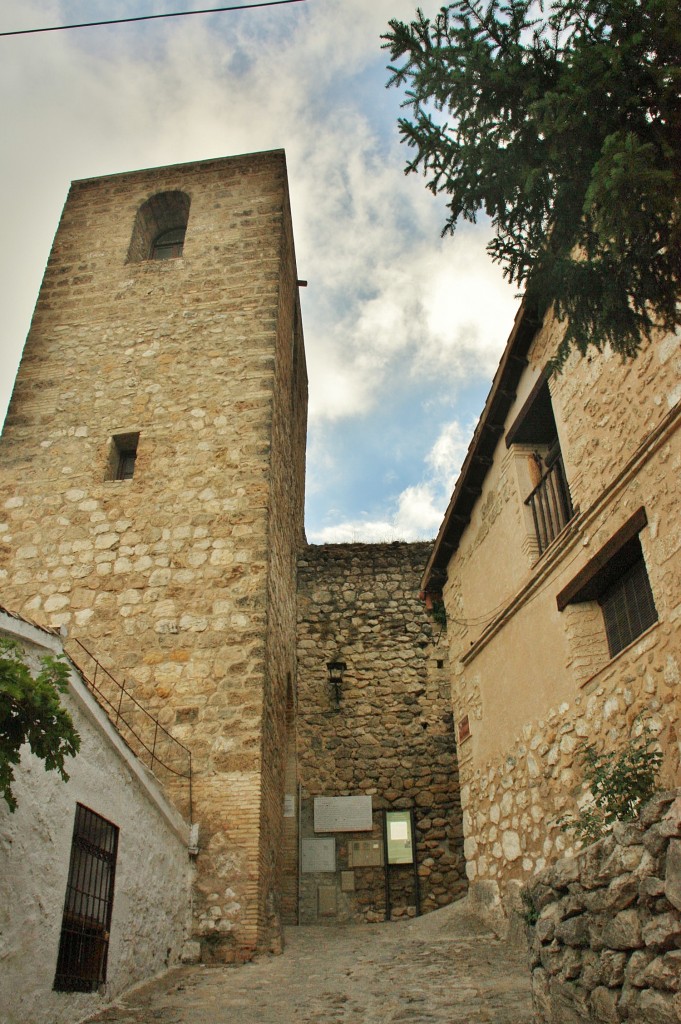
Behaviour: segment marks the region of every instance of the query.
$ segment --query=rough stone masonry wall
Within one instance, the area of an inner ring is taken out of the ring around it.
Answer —
[[[681,541],[678,480],[681,469],[681,425],[678,384],[681,365],[681,337],[669,335],[645,350],[633,365],[598,356],[590,362],[575,357],[551,388],[576,516],[541,558],[523,549],[520,540],[526,532],[522,490],[517,477],[517,454],[500,443],[472,519],[450,564],[445,591],[455,720],[468,716],[471,735],[458,746],[467,868],[472,889],[491,901],[513,900],[523,879],[570,852],[570,840],[556,820],[583,798],[579,747],[591,741],[608,750],[641,730],[645,721],[664,752],[663,785],[675,786],[679,778],[681,750],[681,652],[678,623],[681,612]],[[642,505],[649,519],[640,539],[659,620],[613,659],[609,656],[601,610],[596,602],[571,605],[559,613],[555,597]],[[530,352],[529,382],[525,382],[505,425],[509,427],[557,341],[554,324]],[[619,406],[626,406],[627,429],[622,431]]]
[[[681,790],[657,795],[643,810],[637,822],[615,824],[612,833],[580,852],[575,858],[562,860],[535,877],[527,887],[529,901],[539,916],[531,932],[532,944],[533,992],[538,1024],[569,1024],[586,1021],[601,1024],[676,1024],[681,1018]]]
[[[366,544],[309,546],[299,560],[298,697],[298,751],[302,806],[303,837],[312,837],[313,797],[372,795],[374,831],[336,834],[337,873],[302,874],[301,921],[318,920],[317,887],[334,888],[336,910],[326,920],[378,921],[385,919],[384,868],[355,868],[352,891],[342,890],[340,872],[348,869],[348,844],[353,840],[382,838],[382,809],[415,809],[417,854],[423,912],[448,904],[465,892],[456,752],[440,627],[431,623],[418,596],[418,583],[430,546],[426,544]],[[391,873],[395,917],[416,912],[411,867],[393,867]],[[326,662],[338,659],[346,663],[339,709],[335,708],[329,690]]]
[[[193,753],[195,813],[200,829],[194,929],[206,958],[247,957],[257,945],[267,946],[261,867],[275,855],[262,850],[263,692],[271,660],[266,644],[271,582],[268,569],[272,475],[285,457],[301,476],[305,450],[299,441],[275,456],[271,452],[279,340],[290,348],[293,309],[287,311],[288,336],[277,329],[282,303],[295,301],[291,243],[281,240],[288,211],[285,159],[281,152],[158,169],[75,183],[66,204],[37,305],[0,447],[0,593],[6,606],[81,639]],[[151,195],[181,189],[191,200],[184,252],[178,260],[127,262],[136,211]],[[108,479],[112,434],[140,433],[133,480]],[[279,515],[295,518],[296,513],[279,493]],[[293,622],[293,584],[289,585],[285,621]],[[279,386],[279,401],[291,400]],[[281,556],[292,567],[291,551]]]
[[[284,218],[280,240],[279,302],[270,457],[271,487],[267,517],[268,543],[268,571],[266,647],[266,668],[263,694],[261,807],[259,869],[261,930],[267,935],[271,950],[281,949],[282,911],[282,891],[284,883],[284,830],[283,809],[287,760],[294,724],[290,705],[295,681],[297,600],[296,591],[296,565],[298,554],[304,544],[304,480],[307,415],[307,381],[292,229],[289,215]]]
[[[479,771],[470,771],[470,779],[461,786],[468,878],[484,890],[489,883],[490,892],[511,894],[506,910],[513,908],[515,885],[535,871],[572,852],[571,838],[557,824],[561,815],[574,810],[576,798],[583,799],[581,746],[604,737],[609,748],[615,747],[626,737],[639,735],[644,726],[657,739],[662,739],[669,753],[665,776],[668,783],[679,777],[677,718],[670,718],[670,700],[678,684],[674,660],[662,661],[657,650],[658,635],[650,635],[631,650],[624,678],[619,663],[602,673],[600,678],[570,701],[550,708],[538,720],[526,726],[521,736],[508,747],[506,757],[498,762],[491,760]]]

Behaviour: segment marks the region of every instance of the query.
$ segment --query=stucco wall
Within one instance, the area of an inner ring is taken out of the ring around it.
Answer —
[[[414,809],[422,909],[425,913],[462,896],[466,887],[463,870],[456,748],[452,726],[443,635],[427,615],[418,595],[418,582],[431,545],[395,543],[370,545],[349,544],[307,547],[299,561],[298,688],[298,752],[301,793],[301,838],[314,838],[313,815],[315,796],[372,796],[373,832],[338,832],[328,837],[336,840],[337,872],[304,873],[301,877],[301,922],[380,921],[385,917],[385,877],[383,867],[350,868],[349,843],[367,838],[382,844],[383,810]],[[393,917],[415,913],[415,892],[411,866],[391,867]],[[330,692],[326,662],[341,659],[346,665],[338,708]],[[327,916],[319,913],[318,887],[334,888],[336,909]],[[342,889],[341,871],[349,871],[354,889]]]
[[[81,737],[81,752],[67,763],[70,779],[66,784],[53,772],[45,772],[43,764],[24,747],[13,790],[19,806],[12,815],[3,800],[0,804],[0,1002],[5,1024],[72,1024],[93,1013],[125,989],[179,962],[190,917],[190,863],[187,849],[188,827],[168,802],[156,782],[127,749],[73,669],[68,693],[62,699]],[[75,814],[78,801],[120,828],[106,986],[100,994],[53,992]],[[0,635],[18,638],[29,654],[29,663],[35,670],[42,655],[60,653],[60,640],[0,612]]]
[[[595,740],[609,747],[640,730],[643,715],[665,752],[663,782],[678,784],[681,644],[678,625],[681,608],[681,501],[678,484],[681,471],[679,380],[681,373],[681,338],[669,335],[645,347],[638,360],[624,365],[607,353],[583,359],[573,355],[562,374],[550,380],[551,398],[576,516],[540,557],[525,504],[528,446],[506,445],[501,437],[472,517],[450,562],[444,595],[449,619],[450,668],[455,721],[468,716],[472,734],[459,748],[468,877],[477,885],[501,891],[565,853],[569,842],[555,820],[583,794],[577,754],[580,744]],[[659,620],[613,659],[609,656],[601,613],[595,601],[558,610],[556,596],[641,506],[649,522],[639,535]],[[549,319],[529,350],[529,362],[505,423],[508,431],[554,348],[559,330]]]
[[[200,831],[194,929],[207,959],[240,959],[269,944],[268,928],[277,924],[267,907],[274,887],[281,814],[281,750],[287,673],[292,672],[295,614],[295,551],[301,540],[306,386],[284,153],[276,152],[156,169],[74,183],[55,239],[0,445],[0,594],[5,605],[46,625],[67,627],[193,752],[194,812]],[[151,195],[180,189],[192,200],[182,259],[128,261],[128,251],[137,210]],[[133,431],[140,433],[134,476],[128,481],[106,479],[112,435]],[[295,410],[292,378],[294,336],[298,350]]]

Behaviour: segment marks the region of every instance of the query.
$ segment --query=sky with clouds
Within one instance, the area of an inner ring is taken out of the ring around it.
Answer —
[[[306,0],[286,6],[0,39],[0,81],[2,85],[0,172],[4,201],[4,243],[0,252],[0,420],[4,415],[47,257],[71,180],[135,169],[279,148],[286,150],[299,277],[309,281],[301,296],[310,388],[306,528],[309,542],[411,540],[435,536],[513,320],[518,300],[486,253],[487,225],[462,225],[454,237],[441,238],[445,204],[425,189],[423,177],[403,174],[407,151],[399,141],[400,92],[386,89],[388,56],[379,41],[391,18],[412,19],[417,0]],[[0,31],[225,5],[225,0],[1,0]]]

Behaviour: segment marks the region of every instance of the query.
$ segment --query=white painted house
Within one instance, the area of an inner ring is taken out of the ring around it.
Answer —
[[[14,813],[0,800],[0,1018],[4,1024],[74,1024],[99,1010],[123,991],[179,961],[185,937],[189,911],[190,858],[188,854],[189,826],[169,803],[156,779],[126,744],[87,687],[71,661],[68,693],[62,699],[81,737],[81,752],[68,762],[69,781],[65,783],[25,746],[12,789],[19,803]],[[64,654],[61,637],[0,609],[0,635],[20,642],[31,670],[39,669],[41,656]]]

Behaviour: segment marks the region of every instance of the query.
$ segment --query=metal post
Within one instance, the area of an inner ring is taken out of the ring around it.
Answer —
[[[193,803],[192,780],[192,758],[191,751],[188,751],[189,759],[189,819],[190,823],[193,823]]]
[[[297,804],[298,860],[297,883],[296,916],[296,924],[300,926],[301,920],[302,878],[302,785],[298,782],[297,791]]]
[[[418,862],[417,847],[415,827],[415,816],[413,807],[410,812],[411,831],[413,858],[413,866],[414,876],[415,894],[416,916],[421,916],[420,881],[418,871]]]
[[[385,895],[386,915],[385,920],[390,922],[392,909],[391,902],[391,893],[388,856],[387,829],[387,812],[384,808],[383,813],[383,838],[384,860]]]
[[[117,710],[116,725],[117,727],[119,722],[123,697],[125,691],[123,686],[121,684],[120,691],[120,695],[118,708]]]
[[[155,720],[155,726],[153,742],[152,747],[151,765],[150,765],[152,772],[155,758],[155,750],[157,738],[158,728],[158,720]]]

